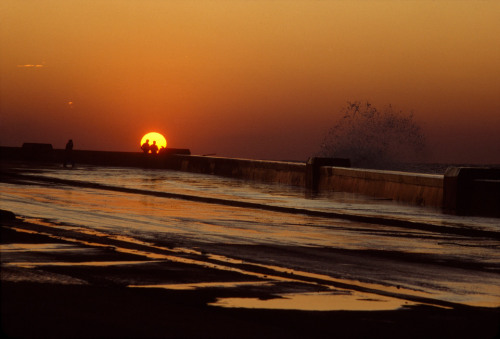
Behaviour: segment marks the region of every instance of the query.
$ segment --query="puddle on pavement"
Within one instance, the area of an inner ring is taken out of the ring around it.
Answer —
[[[255,298],[220,298],[215,302],[208,305],[229,308],[244,308],[267,309],[297,310],[310,311],[338,311],[342,310],[351,311],[372,311],[395,310],[405,306],[416,305],[416,303],[404,300],[377,295],[354,292],[348,293],[314,292],[316,293],[285,294],[278,298],[263,300]]]
[[[218,298],[216,302],[207,304],[211,306],[229,308],[281,309],[286,310],[325,311],[347,310],[352,311],[372,311],[395,310],[407,306],[417,305],[417,303],[405,300],[372,294],[346,290],[335,290],[335,292],[315,292],[291,294],[283,294],[279,297],[270,299],[246,298]],[[162,288],[172,290],[192,290],[204,288],[232,288],[246,286],[270,286],[275,284],[275,281],[249,281],[245,282],[215,282],[176,284],[140,285],[130,285],[127,287],[138,288]]]

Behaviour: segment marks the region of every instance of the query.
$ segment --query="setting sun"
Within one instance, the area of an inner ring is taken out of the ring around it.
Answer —
[[[149,132],[143,136],[140,142],[141,147],[148,139],[150,146],[155,140],[158,147],[160,149],[167,146],[167,142],[165,138],[162,134],[155,132]]]

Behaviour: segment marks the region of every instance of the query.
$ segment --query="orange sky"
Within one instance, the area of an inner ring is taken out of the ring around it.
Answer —
[[[72,137],[76,149],[139,151],[138,144],[143,134],[154,130],[166,136],[169,147],[190,148],[193,154],[215,153],[220,156],[283,160],[305,160],[316,153],[327,130],[341,115],[340,110],[348,100],[368,100],[379,106],[388,104],[407,112],[413,110],[417,121],[423,126],[432,150],[428,161],[450,162],[500,163],[500,1],[292,1],[215,0],[211,1],[124,0],[80,1],[56,0],[33,1],[3,0],[0,4],[0,57],[1,85],[0,146],[19,146],[24,142],[48,142],[60,149]]]

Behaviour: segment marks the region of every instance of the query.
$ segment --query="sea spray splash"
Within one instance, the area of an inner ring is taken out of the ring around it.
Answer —
[[[347,103],[343,110],[344,116],[328,132],[321,146],[320,155],[331,157],[349,158],[353,166],[358,167],[385,169],[402,168],[402,164],[417,161],[421,159],[426,148],[425,143],[425,137],[420,126],[414,121],[412,113],[406,115],[401,111],[395,111],[390,104],[381,111],[370,103],[356,101]]]

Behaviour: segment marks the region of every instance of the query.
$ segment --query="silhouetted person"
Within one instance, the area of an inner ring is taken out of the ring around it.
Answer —
[[[142,151],[143,149],[144,154],[148,154],[150,150],[149,139],[147,139],[141,146]]]
[[[150,147],[151,153],[155,155],[158,153],[158,146],[156,145],[156,141],[153,141],[153,143]]]
[[[64,163],[64,167],[66,168],[68,163],[71,163],[71,166],[74,167],[75,163],[74,164],[73,153],[73,142],[71,138],[67,143],[65,149]]]
[[[166,153],[166,149],[165,146],[161,146],[161,147],[158,153],[158,154],[162,155],[160,154],[164,154]]]

